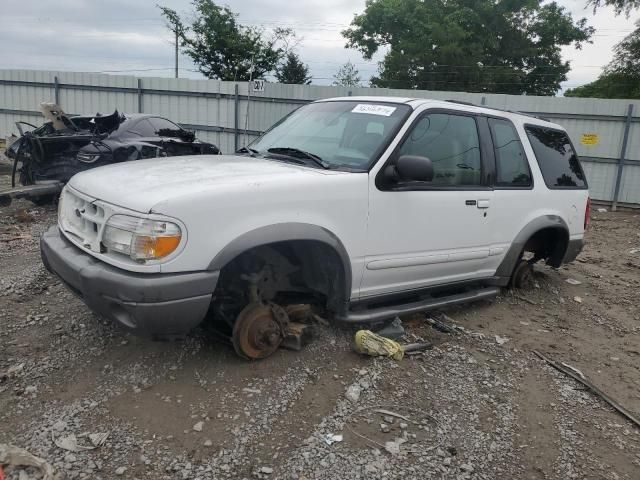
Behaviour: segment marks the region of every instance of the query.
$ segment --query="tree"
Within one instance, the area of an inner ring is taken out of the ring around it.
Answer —
[[[251,78],[262,78],[266,73],[273,72],[285,51],[277,45],[282,38],[291,34],[291,30],[277,29],[270,39],[264,39],[264,31],[258,28],[240,25],[237,20],[237,15],[227,7],[220,7],[211,0],[193,0],[194,14],[195,21],[188,27],[175,11],[167,7],[158,6],[166,20],[171,31],[178,34],[183,52],[191,58],[202,74],[211,79],[247,81]]]
[[[609,6],[613,7],[617,16],[623,13],[628,17],[632,9],[640,9],[640,0],[587,0],[587,6],[593,6],[594,14],[597,9],[605,6]]]
[[[564,96],[573,97],[621,98],[628,99],[635,99],[640,98],[640,20],[637,20],[635,30],[614,47],[614,57],[597,80],[592,83],[566,91]]]
[[[372,84],[381,87],[544,95],[556,94],[570,69],[570,63],[562,60],[560,47],[573,44],[577,48],[589,40],[594,31],[584,18],[575,22],[568,12],[554,2],[542,4],[542,0],[516,0],[495,2],[491,0],[367,0],[365,11],[355,16],[349,28],[342,32],[348,47],[359,49],[367,60],[382,48],[387,51],[381,64],[378,76],[372,79]]]
[[[361,87],[361,78],[358,70],[354,64],[349,61],[341,66],[338,71],[334,76],[335,82],[334,80],[333,85],[337,86],[354,87]]]
[[[278,67],[276,71],[275,76],[279,83],[292,84],[303,84],[307,85],[311,83],[312,78],[309,73],[309,67],[301,61],[298,55],[293,52],[288,52],[285,58],[285,62]]]

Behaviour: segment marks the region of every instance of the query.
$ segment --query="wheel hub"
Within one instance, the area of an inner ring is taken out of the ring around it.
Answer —
[[[284,337],[284,326],[282,322],[286,322],[286,314],[280,307],[258,303],[252,303],[243,309],[235,321],[233,328],[232,343],[237,354],[248,359],[260,359],[265,358],[274,353],[280,345]],[[283,318],[279,313],[285,314]]]

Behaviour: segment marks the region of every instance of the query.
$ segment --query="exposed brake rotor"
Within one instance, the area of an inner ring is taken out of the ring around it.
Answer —
[[[275,352],[283,341],[288,318],[286,312],[280,307],[274,304],[266,304],[255,302],[246,306],[238,316],[233,326],[232,343],[237,354],[250,360],[266,358]]]

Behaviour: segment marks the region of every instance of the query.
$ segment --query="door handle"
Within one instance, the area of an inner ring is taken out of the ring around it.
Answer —
[[[482,199],[477,201],[477,208],[481,209],[485,209],[489,208],[490,204],[490,200],[486,199]]]

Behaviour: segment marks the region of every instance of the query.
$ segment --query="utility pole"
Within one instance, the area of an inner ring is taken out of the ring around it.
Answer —
[[[175,79],[179,78],[178,57],[179,54],[178,49],[179,45],[178,44],[179,38],[179,34],[177,26],[174,31],[175,35]]]

